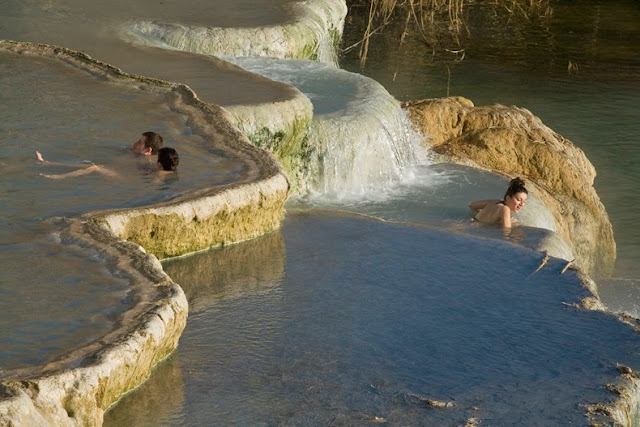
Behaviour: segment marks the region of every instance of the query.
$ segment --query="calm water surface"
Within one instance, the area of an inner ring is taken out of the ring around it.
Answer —
[[[582,424],[584,403],[606,398],[598,395],[612,362],[637,354],[636,344],[628,342],[628,330],[602,314],[582,311],[577,314],[560,308],[571,280],[548,271],[552,275],[529,281],[530,268],[538,264],[520,250],[499,242],[443,236],[424,229],[330,216],[289,215],[282,232],[235,247],[165,263],[166,270],[185,288],[193,312],[177,353],[160,366],[150,380],[107,413],[105,425],[196,425],[217,420],[222,424],[298,425],[305,424],[366,424],[377,419],[398,425],[461,425],[471,416],[493,425]],[[383,35],[363,72],[379,81],[400,100],[463,94],[478,105],[500,103],[528,108],[584,150],[599,172],[595,185],[612,219],[620,252],[615,275],[640,278],[638,235],[637,155],[638,116],[634,106],[640,101],[638,62],[638,4],[627,0],[600,3],[594,2],[560,3],[544,29],[493,33],[481,13],[469,22],[472,36],[463,61],[455,63],[432,57],[423,44],[409,41],[399,50],[396,39]],[[463,203],[475,194],[502,193],[502,179],[459,169],[428,167],[416,170],[416,182],[401,183],[383,200],[339,204],[302,201],[302,207],[353,210],[400,221],[433,223],[453,228],[467,216]],[[638,285],[634,279],[613,279],[600,283],[602,296],[611,306],[637,314]],[[420,399],[426,397],[454,402],[455,409],[442,412],[426,409]],[[344,56],[341,66],[361,72],[353,55]],[[567,74],[569,59],[578,63],[578,74]],[[357,33],[346,34],[345,46],[355,40]],[[518,313],[519,319],[502,317]]]
[[[584,404],[608,398],[608,390],[599,386],[610,374],[615,360],[635,366],[640,363],[634,331],[608,315],[593,311],[568,309],[561,303],[588,295],[573,273],[558,274],[565,264],[555,260],[534,276],[540,255],[496,240],[474,239],[442,231],[329,214],[289,214],[282,231],[238,245],[163,263],[167,272],[184,287],[191,309],[189,323],[176,352],[137,390],[126,397],[106,414],[105,426],[142,425],[366,425],[378,419],[393,425],[463,425],[470,416],[494,425],[557,425],[584,424]],[[424,398],[454,403],[452,408],[436,410],[425,404]]]
[[[154,95],[103,82],[51,59],[0,52],[0,164],[2,168],[0,195],[0,263],[4,266],[0,275],[0,343],[0,367],[5,368],[41,363],[95,338],[112,326],[113,317],[126,308],[126,282],[112,277],[100,261],[73,249],[72,245],[59,243],[53,236],[57,229],[42,222],[54,216],[72,216],[99,209],[138,206],[168,199],[191,189],[230,182],[242,173],[244,166],[235,159],[216,156],[209,149],[205,139],[192,131],[182,115],[173,113],[161,95]],[[179,175],[162,180],[147,172],[156,166],[146,158],[137,157],[126,148],[149,128],[164,134],[166,144],[177,148],[182,158]],[[79,165],[86,159],[105,165],[119,174],[116,179],[98,175],[60,180],[47,179],[40,174],[63,173],[74,169],[36,164],[34,150],[41,150],[48,160]]]
[[[527,280],[540,261],[538,255],[494,240],[474,239],[423,228],[334,216],[290,215],[282,231],[248,243],[165,263],[168,273],[184,287],[190,301],[191,317],[178,351],[157,369],[156,375],[107,413],[106,425],[203,425],[215,420],[221,424],[359,424],[382,418],[394,424],[462,424],[473,415],[497,425],[527,424],[533,417],[558,425],[584,422],[582,404],[608,399],[608,391],[598,386],[609,380],[611,367],[618,361],[640,370],[635,334],[603,313],[568,310],[561,303],[585,293],[571,272],[559,277],[560,263],[554,261],[533,280]],[[0,55],[2,110],[0,145],[3,149],[3,220],[9,245],[1,255],[5,266],[35,247],[56,266],[59,253],[40,219],[52,215],[73,215],[95,206],[148,203],[200,182],[221,179],[213,170],[239,174],[240,166],[203,155],[202,140],[159,100],[138,97],[115,86],[101,85],[45,61]],[[579,2],[580,9],[558,6],[545,39],[536,31],[513,34],[493,34],[470,22],[473,40],[463,61],[449,64],[450,78],[442,62],[433,64],[423,45],[411,44],[408,54],[390,39],[364,70],[401,100],[460,94],[479,104],[504,103],[529,108],[551,127],[583,148],[598,170],[597,188],[610,214],[619,246],[618,276],[640,278],[638,263],[637,198],[637,115],[634,108],[640,98],[638,79],[638,2],[620,1],[603,13],[602,2]],[[214,59],[138,46],[131,51],[123,33],[131,2],[104,11],[101,4],[78,11],[76,2],[45,3],[12,2],[0,12],[0,37],[54,43],[81,50],[129,71],[185,82],[206,94],[206,99],[222,99],[230,103],[250,97],[265,98],[272,92],[258,89],[255,79]],[[15,350],[4,363],[41,362],[63,346],[81,345],[91,332],[42,346],[43,337],[77,332],[97,312],[96,323],[104,325],[124,298],[122,282],[102,287],[105,268],[71,252],[61,262],[91,272],[81,281],[72,274],[61,275],[55,290],[68,289],[70,294],[83,293],[76,305],[58,305],[63,316],[81,306],[80,317],[59,321],[63,326],[43,331],[55,310],[48,307],[34,324],[21,319],[1,342]],[[163,186],[143,178],[131,182],[134,193],[113,190],[113,183],[97,178],[60,184],[43,179],[31,153],[40,148],[51,160],[112,162],[108,165],[134,171],[139,165],[122,149],[149,128],[162,132],[184,155],[179,180]],[[398,190],[410,196],[366,208],[373,214],[411,222],[445,222],[465,215],[457,205],[436,206],[453,186],[442,185],[445,194],[418,186]],[[30,277],[35,286],[5,286],[38,261],[26,257],[23,266],[3,272],[1,292],[15,302],[45,288],[36,279],[52,278],[35,270]],[[154,17],[206,23],[209,18],[196,12],[178,17],[170,8]],[[455,403],[454,410],[434,411],[424,405],[425,397]],[[420,196],[434,197],[422,216]],[[51,93],[30,82],[51,80]],[[570,58],[578,64],[578,74],[566,74]],[[347,56],[342,67],[357,70],[354,59]],[[266,19],[279,20],[282,12],[276,9]],[[92,307],[91,300],[109,301],[102,307]],[[512,260],[513,268],[503,269],[504,258]],[[214,70],[226,78],[211,80]],[[246,85],[229,85],[239,77]],[[231,11],[242,18],[244,7]],[[355,210],[359,207],[347,203],[342,208]],[[458,196],[467,199],[464,185]]]
[[[400,47],[398,30],[405,21],[398,22],[373,40],[370,54],[364,69],[360,69],[356,48],[342,57],[341,67],[367,75],[379,81],[398,99],[405,100],[460,95],[469,98],[477,105],[504,104],[527,108],[542,119],[544,123],[582,149],[597,169],[595,187],[612,221],[617,247],[617,262],[614,276],[635,279],[640,279],[640,167],[640,116],[637,109],[640,100],[640,2],[628,0],[606,1],[551,2],[553,13],[550,19],[533,18],[524,20],[494,8],[469,6],[467,24],[471,36],[467,39],[463,37],[464,59],[456,62],[462,56],[444,52],[432,56],[432,49],[419,39],[410,37]],[[360,8],[351,8],[354,31],[347,32],[343,46],[351,46],[360,34],[356,29],[362,17]],[[577,66],[577,71],[569,72],[569,62]]]

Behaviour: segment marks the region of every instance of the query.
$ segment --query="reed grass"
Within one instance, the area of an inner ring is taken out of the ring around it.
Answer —
[[[435,54],[437,50],[444,50],[454,55],[455,60],[464,60],[464,42],[470,35],[465,20],[465,10],[470,4],[487,6],[495,9],[496,13],[507,14],[526,20],[536,18],[549,19],[553,12],[549,0],[393,0],[351,0],[351,5],[364,6],[368,7],[368,17],[364,33],[359,41],[344,50],[349,50],[359,46],[360,66],[364,67],[369,54],[371,37],[380,32],[391,22],[396,19],[403,19],[404,26],[398,42],[402,44],[406,36],[418,36]]]

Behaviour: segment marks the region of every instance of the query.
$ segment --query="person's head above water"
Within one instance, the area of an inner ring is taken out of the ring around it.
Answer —
[[[506,228],[510,228],[513,221],[511,217],[511,212],[517,213],[524,207],[528,194],[524,181],[519,177],[511,180],[503,200],[490,199],[486,200],[478,200],[470,202],[469,206],[475,213],[474,219],[479,222],[489,224],[501,224]]]
[[[148,155],[157,154],[163,145],[163,140],[162,136],[154,132],[149,131],[143,133],[139,139],[131,145],[131,150],[137,154]]]
[[[508,188],[505,194],[503,202],[510,210],[514,212],[518,212],[525,204],[526,200],[528,196],[528,191],[525,186],[525,182],[520,178],[518,177],[511,180]]]
[[[163,147],[158,152],[158,169],[165,171],[176,171],[179,163],[179,156],[176,150],[170,147]]]

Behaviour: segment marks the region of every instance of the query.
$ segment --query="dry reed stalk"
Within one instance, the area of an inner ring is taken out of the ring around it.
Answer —
[[[456,49],[445,49],[446,51],[459,53],[464,51],[460,36],[467,27],[464,18],[464,12],[465,4],[464,0],[359,0],[369,4],[369,12],[366,26],[362,39],[345,50],[349,50],[357,45],[361,45],[359,54],[361,68],[365,65],[368,55],[371,36],[380,31],[387,25],[398,10],[406,10],[405,24],[399,42],[401,46],[406,36],[410,33],[409,28],[411,24],[428,46],[432,48],[434,56],[436,49],[436,45],[443,36],[451,39],[456,46]],[[533,15],[545,18],[550,18],[552,11],[549,0],[478,0],[476,4],[492,5],[497,8],[502,8],[512,14],[516,14],[530,20]]]

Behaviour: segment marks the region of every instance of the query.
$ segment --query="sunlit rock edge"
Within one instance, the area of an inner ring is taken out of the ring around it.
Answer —
[[[475,107],[471,101],[462,97],[428,99],[403,103],[403,107],[408,111],[414,125],[429,137],[424,140],[439,161],[458,163],[495,172],[511,178],[518,176],[525,178],[528,188],[544,205],[555,219],[555,230],[570,248],[576,258],[575,264],[593,276],[608,276],[612,272],[616,256],[616,247],[609,218],[593,186],[596,171],[581,149],[543,124],[540,119],[524,108],[498,105]]]
[[[283,134],[295,134],[286,150],[290,171],[295,171],[296,148],[304,144],[304,131],[310,118],[308,100],[303,96],[293,98],[293,107],[284,102],[285,108],[295,112],[295,118],[289,122],[265,126],[274,116],[243,105],[230,115],[217,107],[200,103],[188,87],[130,75],[78,53],[63,48],[22,43],[1,42],[4,49],[54,56],[77,67],[101,74],[112,80],[127,80],[167,91],[175,101],[174,107],[188,114],[202,115],[192,125],[207,128],[207,120],[213,120],[232,136],[229,149],[244,154],[248,163],[255,163],[245,181],[219,189],[209,189],[158,205],[122,211],[89,213],[81,219],[70,220],[65,232],[76,239],[89,242],[114,259],[114,267],[125,270],[136,277],[131,288],[140,295],[140,302],[124,314],[118,328],[102,339],[74,351],[47,365],[3,374],[0,402],[0,425],[89,425],[101,423],[103,412],[124,393],[144,381],[153,366],[174,349],[186,322],[187,304],[181,289],[164,274],[156,257],[147,253],[138,243],[163,258],[254,237],[278,227],[284,216],[284,205],[289,189],[289,181],[279,165],[266,153],[253,149],[231,124],[238,125],[254,135],[268,135],[263,146],[288,162],[268,141],[281,141]],[[534,171],[492,167],[481,160],[454,154],[454,145],[479,145],[485,150],[484,140],[494,138],[492,128],[504,128],[504,133],[519,132],[491,121],[505,122],[499,111],[503,106],[495,106],[475,113],[489,117],[490,126],[482,127],[483,119],[469,138],[479,138],[480,143],[456,141],[459,123],[465,124],[468,111],[455,113],[454,123],[447,123],[445,115],[427,113],[413,122],[428,135],[434,151],[447,160],[495,171],[510,176],[523,175],[529,178],[529,185],[547,207],[556,203],[561,211],[570,210],[569,231],[558,226],[558,232],[577,254],[576,264],[584,271],[591,271],[587,250],[562,234],[576,229],[584,221],[603,221],[576,213],[576,193],[561,194],[557,186],[565,177],[541,182],[534,161],[530,166]],[[621,367],[616,384],[607,384],[613,395],[610,402],[596,403],[585,409],[592,424],[609,424],[613,422],[630,425],[637,410],[639,385],[635,374]],[[569,143],[569,147],[558,150],[569,157],[584,172],[591,187],[595,172],[580,150]],[[593,281],[582,272],[580,278],[595,296],[576,303],[580,308],[604,310]],[[470,101],[459,98],[454,109],[476,109]],[[439,125],[451,135],[437,145]],[[619,315],[621,320],[637,328],[637,319]],[[511,135],[515,149],[521,150],[524,145]],[[527,115],[527,110],[517,109],[516,115]],[[613,248],[612,259],[615,259],[615,243],[610,232]],[[227,223],[231,224],[228,230],[218,230]],[[450,102],[429,99],[427,103]],[[561,143],[569,142],[553,133]],[[488,138],[481,131],[490,129]],[[558,225],[558,214],[551,208]],[[282,110],[274,109],[275,115],[282,114]],[[284,132],[278,127],[296,130]],[[595,207],[600,202],[596,195]]]
[[[239,57],[248,56],[265,56],[281,58],[305,58],[335,64],[337,47],[341,39],[347,7],[343,0],[300,1],[290,5],[293,17],[290,22],[266,27],[244,28],[230,28],[191,26],[169,22],[149,21],[140,20],[131,25],[130,32],[134,36],[161,42],[176,49],[197,53],[212,55],[223,55]]]

